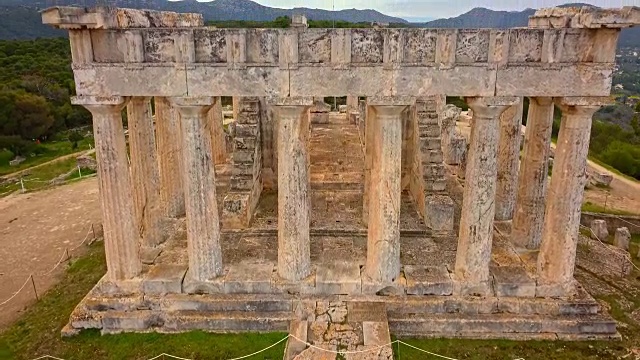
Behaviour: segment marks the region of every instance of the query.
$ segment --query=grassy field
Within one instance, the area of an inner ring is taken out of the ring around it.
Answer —
[[[31,157],[27,157],[27,159],[18,166],[10,166],[8,162],[0,162],[0,176],[12,173],[50,161],[61,156],[67,155],[72,153],[89,150],[93,145],[94,147],[93,138],[86,138],[78,142],[78,147],[74,150],[70,141],[61,141],[44,143],[39,146],[44,150],[42,154]]]
[[[147,359],[162,353],[168,353],[178,356],[193,359],[228,359],[249,354],[275,343],[285,337],[285,333],[229,335],[222,335],[199,332],[171,335],[149,334],[129,334],[102,336],[96,331],[86,331],[75,337],[62,339],[59,332],[68,320],[69,315],[75,306],[106,271],[104,259],[103,243],[91,245],[87,255],[73,262],[59,284],[42,297],[40,301],[28,309],[24,315],[4,333],[0,334],[0,359],[5,360],[33,359],[45,355],[52,355],[66,360]],[[251,360],[282,359],[285,341]]]
[[[584,212],[588,212],[601,213],[615,215],[639,215],[634,213],[626,211],[614,209],[610,208],[611,207],[606,208],[600,205],[592,203],[588,201],[583,204],[581,210]]]
[[[67,173],[75,169],[77,170],[77,163],[76,158],[70,158],[65,160],[60,161],[49,164],[30,170],[30,174],[28,176],[24,176],[23,181],[24,186],[27,191],[32,191],[50,187],[49,181],[62,174]],[[18,181],[0,186],[0,197],[14,191],[22,189],[19,181]],[[88,169],[82,169],[81,172],[83,178],[96,172]],[[66,180],[70,180],[76,179],[80,177],[80,173],[75,171]]]

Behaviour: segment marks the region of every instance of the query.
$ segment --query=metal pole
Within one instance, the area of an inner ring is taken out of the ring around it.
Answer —
[[[81,178],[82,177],[81,170],[80,166],[78,164],[77,169],[78,167],[79,178]]]
[[[71,260],[69,253],[68,248],[65,250],[67,259],[68,265],[71,265],[70,259]]]
[[[22,193],[26,192],[22,176],[20,179],[21,189]]]
[[[39,297],[37,292],[34,280],[32,273],[30,276],[32,285],[37,302],[38,300],[39,302]]]

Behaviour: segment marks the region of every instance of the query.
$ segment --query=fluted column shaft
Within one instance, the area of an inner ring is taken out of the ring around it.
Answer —
[[[459,238],[455,267],[455,278],[458,283],[458,292],[463,295],[474,294],[487,295],[491,290],[490,283],[489,264],[491,259],[497,171],[497,163],[499,128],[499,117],[506,108],[515,103],[516,98],[493,98],[468,98],[467,102],[473,111],[473,118],[469,149],[466,166],[465,183],[460,223]]]
[[[166,98],[160,97],[155,97],[156,125],[157,150],[159,167],[160,183],[160,198],[162,211],[166,217],[178,217],[185,214],[185,205],[183,179],[182,154],[182,140],[180,124],[180,116],[177,110],[173,109],[171,105]]]
[[[140,97],[132,97],[127,107],[131,169],[131,173],[133,184],[134,210],[137,228],[142,241],[143,246],[152,247],[162,243],[164,237],[162,230],[162,215],[160,207],[160,183],[152,114],[150,98]]]
[[[309,141],[309,126],[308,105],[275,105],[277,115],[278,179],[278,273],[281,278],[293,281],[300,280],[310,275],[310,189],[308,145]]]
[[[518,189],[512,226],[511,239],[515,245],[532,249],[537,249],[540,245],[544,220],[544,212],[548,173],[548,162],[553,123],[554,105],[551,98],[530,98],[530,102],[525,135],[523,159],[521,163],[518,184]]]
[[[593,115],[601,106],[586,98],[579,99],[561,98],[556,102],[562,112],[562,117],[555,154],[553,168],[546,205],[542,241],[538,258],[538,282],[536,290],[536,296],[564,296],[570,294],[574,288],[574,282],[573,278],[583,196],[587,178],[586,169],[592,119]]]
[[[141,264],[139,256],[139,235],[136,229],[134,217],[134,206],[132,185],[127,156],[127,151],[122,121],[122,110],[126,104],[125,98],[119,97],[76,97],[72,99],[74,104],[84,106],[92,113],[98,171],[98,176],[103,222],[105,251],[107,267],[107,277],[112,281],[129,280],[139,275],[141,271]]]
[[[496,189],[495,210],[495,220],[502,221],[512,220],[514,211],[517,190],[522,119],[523,109],[523,100],[521,97],[518,103],[507,108],[500,117],[500,130],[498,150],[498,160]]]
[[[207,115],[214,103],[214,98],[210,97],[171,98],[172,105],[180,112],[183,149],[183,178],[187,226],[187,236],[189,264],[188,277],[190,281],[206,281],[217,277],[223,274],[222,253],[220,243],[220,231],[216,191],[216,183],[211,141],[211,132],[207,124]]]
[[[367,138],[371,152],[371,170],[369,175],[368,220],[368,231],[367,254],[365,269],[365,274],[371,281],[386,283],[394,281],[400,274],[400,229],[399,222],[401,199],[401,164],[402,142],[402,112],[408,108],[402,105],[371,105],[369,112],[367,130],[371,134]]]

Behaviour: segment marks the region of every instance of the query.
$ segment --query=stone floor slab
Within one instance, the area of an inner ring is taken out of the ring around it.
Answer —
[[[182,293],[182,283],[187,271],[187,265],[158,264],[153,266],[145,276],[144,280],[142,283],[143,292],[146,294],[157,294]]]
[[[446,266],[424,266],[404,265],[404,271],[406,279],[406,289],[408,295],[451,295],[453,291],[453,282],[447,269]]]
[[[271,280],[275,267],[273,264],[260,264],[240,263],[238,264],[234,264],[229,267],[229,271],[225,278],[224,288],[226,293],[242,293],[246,294],[253,293],[272,293]]]
[[[319,264],[317,268],[316,279],[316,292],[323,294],[340,294],[344,295],[357,294],[361,292],[360,266],[356,263],[336,262],[332,263]]]
[[[523,267],[515,266],[492,266],[490,270],[494,280],[494,287],[497,297],[534,297],[536,292],[536,284],[534,279],[529,276],[529,275]]]
[[[155,247],[157,248],[142,247],[140,251],[140,258],[142,263],[146,265],[149,265],[154,264],[155,261],[161,253],[163,249]]]

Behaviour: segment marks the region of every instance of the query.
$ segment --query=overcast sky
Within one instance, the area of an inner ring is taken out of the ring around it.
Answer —
[[[526,8],[537,8],[554,6],[559,4],[580,2],[581,3],[588,3],[602,7],[619,7],[627,5],[633,5],[640,6],[640,0],[254,0],[263,5],[273,7],[288,8],[297,7],[320,8],[331,10],[335,3],[335,10],[354,8],[361,9],[372,8],[388,15],[405,18],[409,17],[418,18],[432,18],[455,17],[475,7],[484,7],[496,10],[522,10]]]

